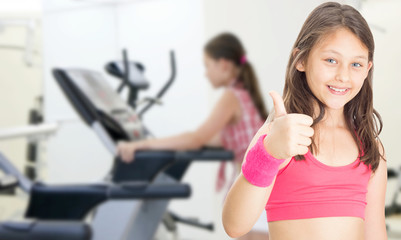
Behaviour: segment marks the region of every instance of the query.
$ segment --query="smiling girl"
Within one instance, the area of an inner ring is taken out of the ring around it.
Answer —
[[[380,115],[373,108],[372,80],[374,43],[373,37],[368,25],[359,12],[350,6],[329,2],[318,6],[309,16],[303,26],[293,47],[287,68],[283,98],[275,92],[270,92],[274,105],[274,112],[256,134],[248,147],[242,167],[242,171],[227,196],[223,211],[223,222],[226,232],[232,237],[238,237],[247,233],[265,207],[271,240],[332,240],[336,239],[363,240],[387,240],[384,216],[384,205],[387,176],[387,171],[383,147],[378,137],[382,127]]]

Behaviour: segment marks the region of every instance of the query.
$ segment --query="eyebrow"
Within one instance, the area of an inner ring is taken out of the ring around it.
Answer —
[[[342,55],[342,54],[334,50],[325,50],[327,51],[323,51],[323,53],[333,53],[339,55],[343,56]],[[368,59],[367,57],[363,55],[358,55],[360,56],[353,56],[356,58],[360,58],[365,60],[369,60]]]

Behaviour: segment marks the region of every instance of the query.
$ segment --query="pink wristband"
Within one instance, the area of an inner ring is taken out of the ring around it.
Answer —
[[[277,174],[280,166],[286,159],[277,159],[270,155],[267,151],[264,146],[264,139],[267,134],[260,136],[260,137],[255,145],[249,150],[247,154],[246,159],[242,165],[242,173],[247,180],[252,184],[259,187],[268,187],[272,182],[274,178]]]

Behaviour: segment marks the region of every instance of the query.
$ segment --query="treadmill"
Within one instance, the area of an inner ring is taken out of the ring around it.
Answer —
[[[150,183],[143,181],[127,182],[118,184],[110,183],[62,185],[49,185],[39,182],[33,182],[22,174],[4,155],[0,153],[0,167],[6,176],[0,179],[0,190],[14,188],[18,186],[25,192],[30,195],[27,209],[25,213],[26,221],[22,222],[4,222],[0,223],[0,240],[20,240],[24,239],[37,240],[57,239],[82,240],[92,240],[92,227],[83,221],[88,214],[99,205],[110,200],[142,199],[155,200],[174,198],[186,198],[190,196],[190,186],[186,184],[174,183]],[[152,159],[158,156],[153,153],[142,152],[135,156],[139,158],[148,158]]]
[[[65,95],[82,119],[97,135],[101,141],[114,157],[113,166],[106,180],[113,183],[121,183],[135,181],[141,181],[154,184],[179,183],[192,161],[229,161],[233,159],[233,152],[222,149],[203,149],[188,151],[146,151],[154,154],[150,157],[138,158],[142,151],[138,151],[134,162],[128,164],[121,161],[117,155],[116,144],[119,140],[133,141],[147,138],[150,134],[146,129],[137,113],[111,88],[101,74],[92,70],[74,68],[70,69],[55,68],[52,73]],[[142,199],[133,201],[109,201],[97,208],[92,224],[94,239],[99,240],[113,239],[120,240],[142,240],[153,239],[158,226],[165,218],[169,199],[150,200]],[[212,230],[213,226],[199,224],[183,220],[187,223]],[[176,215],[170,214],[173,219],[180,220]]]

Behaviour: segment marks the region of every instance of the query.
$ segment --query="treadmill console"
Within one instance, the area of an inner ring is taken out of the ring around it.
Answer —
[[[124,131],[126,135],[128,135],[129,140],[136,140],[144,137],[144,129],[142,124],[135,111],[126,103],[122,99],[112,88],[100,73],[92,71],[79,69],[69,69],[64,71],[67,76],[78,88],[82,92],[85,97],[96,109],[97,113],[102,119],[102,123],[107,122],[106,126],[110,126],[110,128],[119,129],[119,131]],[[118,136],[113,140],[120,140]]]

